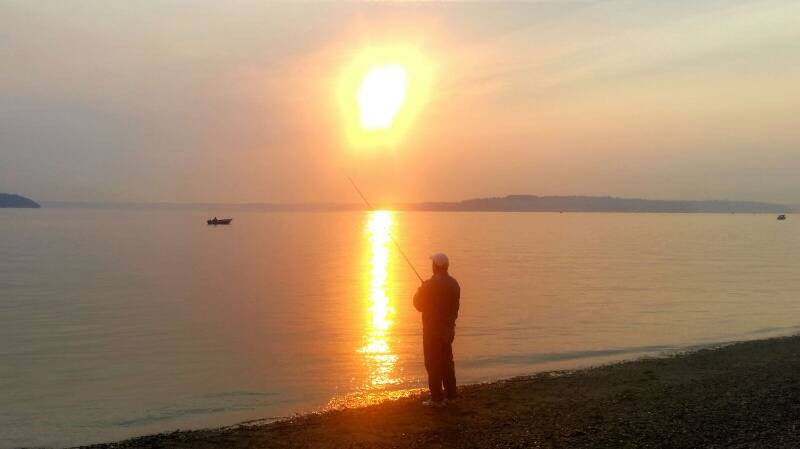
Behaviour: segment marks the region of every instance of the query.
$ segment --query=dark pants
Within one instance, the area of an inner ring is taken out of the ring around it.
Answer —
[[[432,400],[437,401],[443,400],[445,396],[449,399],[455,399],[457,396],[457,392],[452,347],[452,343],[454,339],[454,331],[441,333],[437,332],[423,332],[423,344],[425,365],[428,375],[428,382]]]

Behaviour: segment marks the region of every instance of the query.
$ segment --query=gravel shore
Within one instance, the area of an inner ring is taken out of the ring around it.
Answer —
[[[458,403],[443,409],[429,409],[420,405],[420,398],[407,398],[364,408],[313,414],[270,424],[211,430],[185,431],[142,437],[117,443],[90,446],[94,449],[108,448],[493,448],[800,448],[800,336],[739,343],[663,358],[633,361],[572,372],[555,372],[485,384],[464,386]]]

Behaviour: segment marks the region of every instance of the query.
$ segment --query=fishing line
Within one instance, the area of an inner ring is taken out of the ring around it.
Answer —
[[[391,240],[394,244],[401,255],[417,277],[422,284],[424,281],[423,279],[415,268],[410,260],[402,249],[399,244],[391,233],[390,232],[390,236]],[[346,175],[351,184],[354,188],[367,207],[371,212],[375,212],[375,210],[371,204],[367,199],[351,177],[348,175]]]

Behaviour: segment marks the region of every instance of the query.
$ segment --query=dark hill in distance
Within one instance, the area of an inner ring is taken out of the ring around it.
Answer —
[[[773,213],[778,214],[791,212],[792,208],[785,205],[769,203],[719,200],[695,201],[635,199],[610,197],[510,195],[505,197],[470,199],[458,202],[434,202],[395,204],[377,204],[379,209],[418,211],[465,211],[530,212],[611,212],[634,213]],[[220,211],[267,211],[312,212],[364,210],[364,204],[350,203],[91,203],[69,202],[45,202],[46,207],[86,208],[163,209],[202,210],[208,212],[212,216]]]
[[[459,202],[437,202],[410,204],[403,208],[414,210],[443,211],[491,211],[514,212],[635,212],[668,213],[785,213],[792,211],[788,206],[770,203],[717,200],[694,201],[633,199],[627,198],[580,196],[546,196],[524,195],[509,195],[504,197],[470,199]]]
[[[14,194],[10,194],[0,193],[0,208],[38,208],[41,206],[34,201],[28,198],[18,195]]]

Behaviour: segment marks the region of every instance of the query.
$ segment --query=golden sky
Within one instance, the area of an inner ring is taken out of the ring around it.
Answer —
[[[0,191],[17,192],[42,200],[224,202],[357,202],[343,173],[352,174],[376,201],[450,200],[517,193],[606,195],[682,199],[727,198],[799,203],[800,133],[796,124],[800,92],[800,6],[794,1],[548,1],[529,3],[273,3],[256,1],[54,2],[25,0],[0,2],[0,58],[6,62],[0,74]],[[393,57],[425,68],[424,90],[413,76],[407,88],[415,110],[388,143],[354,146],[341,104],[342,74],[352,67],[369,66],[371,57],[391,66]]]

